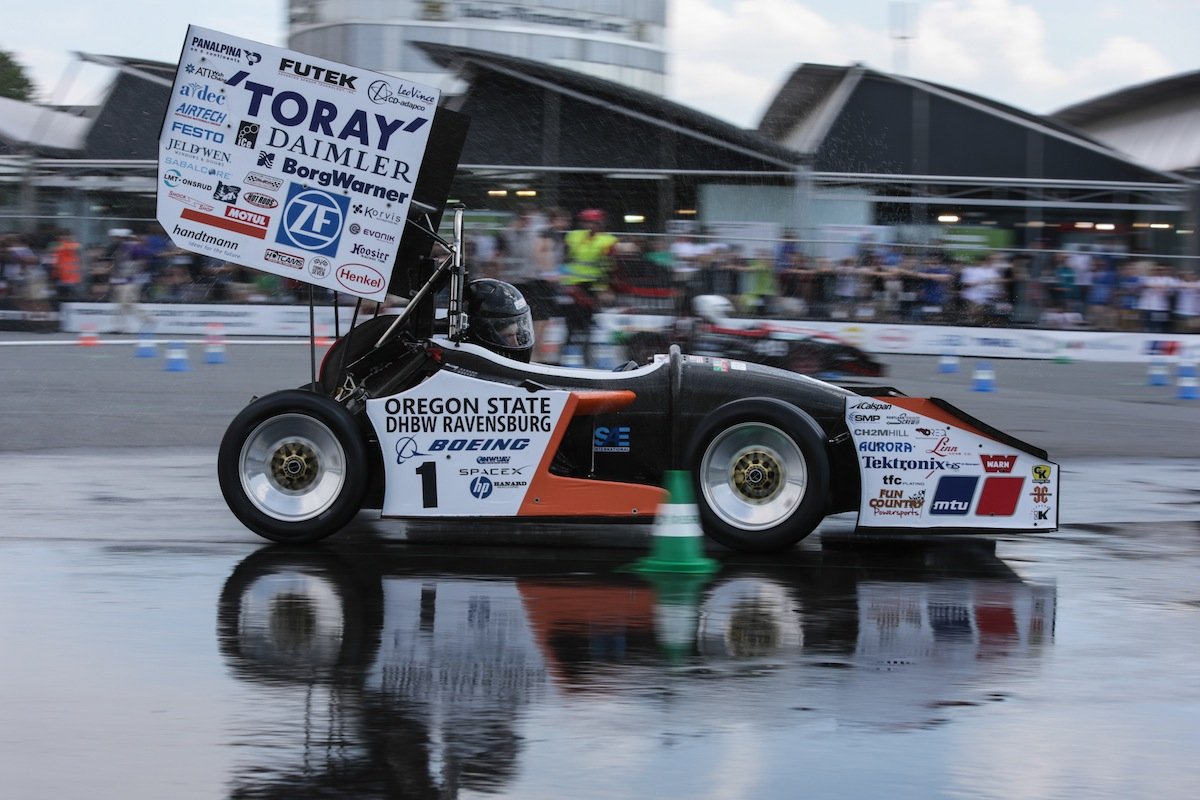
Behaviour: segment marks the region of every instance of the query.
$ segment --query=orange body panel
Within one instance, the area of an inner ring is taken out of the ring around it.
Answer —
[[[571,392],[562,415],[526,492],[518,516],[642,516],[652,518],[660,504],[669,498],[664,488],[647,485],[558,476],[550,473],[549,469],[567,428],[574,417],[614,411],[629,405],[637,397],[633,391]]]
[[[989,439],[994,439],[994,437],[963,420],[947,412],[927,399],[907,397],[886,397],[885,401],[894,405],[924,416],[929,417]]]

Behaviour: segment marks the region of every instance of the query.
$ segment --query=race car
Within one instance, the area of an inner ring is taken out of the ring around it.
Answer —
[[[415,520],[482,519],[650,522],[669,499],[663,481],[670,470],[690,475],[702,530],[718,544],[745,552],[787,549],[811,533],[830,514],[858,510],[858,530],[871,532],[1049,530],[1057,527],[1058,469],[1043,450],[1003,433],[938,399],[916,399],[882,386],[847,387],[744,360],[684,353],[677,345],[645,364],[630,362],[614,371],[528,363],[533,344],[529,309],[512,285],[492,279],[471,281],[463,257],[462,212],[457,210],[451,241],[439,240],[445,254],[399,315],[383,315],[354,326],[330,348],[314,381],[300,389],[281,390],[253,401],[232,420],[221,442],[217,463],[221,490],[231,510],[250,530],[276,542],[309,543],[338,532],[363,508],[379,509],[382,517]],[[447,289],[447,330],[433,334],[434,302],[440,290]]]
[[[880,377],[886,374],[885,365],[851,343],[830,333],[783,321],[737,319],[733,303],[726,297],[719,295],[697,295],[692,301],[694,316],[677,318],[668,330],[656,327],[638,329],[635,323],[620,336],[629,358],[640,363],[667,349],[671,343],[677,343],[688,353],[749,361],[818,377]]]

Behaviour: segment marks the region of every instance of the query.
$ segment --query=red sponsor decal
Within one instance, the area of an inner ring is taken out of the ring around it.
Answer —
[[[1043,486],[1035,486],[1031,494],[1032,497],[1035,503],[1041,504],[1048,503],[1050,498],[1050,491],[1049,487]]]
[[[270,221],[270,217],[264,214],[246,209],[239,208],[232,206],[228,206],[225,210],[225,218],[243,222],[263,228],[267,228]]]
[[[362,264],[351,263],[338,266],[335,273],[338,282],[345,287],[353,291],[369,294],[382,290],[385,284],[383,275],[373,268]]]
[[[942,436],[932,449],[926,451],[937,457],[943,457],[953,455],[960,455],[962,451],[956,446],[951,444],[948,436]]]
[[[197,200],[191,197],[175,191],[168,191],[169,197],[177,201],[202,211],[211,211],[214,207],[210,204]]]
[[[184,208],[181,213],[181,218],[186,219],[206,225],[228,230],[257,238],[264,239],[266,235],[266,230],[257,226],[196,211],[190,208]]]
[[[1024,481],[1024,477],[989,477],[985,479],[975,512],[977,516],[1011,516],[1015,513]]]
[[[984,470],[989,473],[1011,473],[1015,465],[1017,455],[982,455],[981,453],[980,458]]]

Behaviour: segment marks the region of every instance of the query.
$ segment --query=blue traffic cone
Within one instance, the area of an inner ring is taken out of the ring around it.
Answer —
[[[135,357],[140,358],[152,358],[157,357],[156,341],[152,338],[143,336],[139,340],[135,352]]]
[[[943,374],[956,373],[959,371],[959,364],[958,357],[952,352],[946,352],[940,357],[939,361],[938,372]]]
[[[1189,361],[1180,363],[1177,372],[1177,399],[1186,400],[1193,400],[1200,399],[1200,393],[1198,393],[1196,363]]]
[[[660,504],[656,512],[651,555],[635,562],[632,569],[645,572],[668,572],[706,574],[715,571],[719,566],[718,562],[703,555],[703,533],[700,526],[699,511],[694,498],[691,473],[685,470],[667,470],[663,477],[668,496],[667,501]]]
[[[1147,375],[1147,386],[1166,386],[1169,382],[1166,361],[1160,357],[1151,360]]]
[[[972,390],[978,392],[991,392],[995,391],[995,374],[991,367],[990,362],[986,361],[979,361],[974,372]]]
[[[164,371],[175,372],[185,372],[191,370],[189,365],[186,345],[181,342],[172,342],[167,345]]]

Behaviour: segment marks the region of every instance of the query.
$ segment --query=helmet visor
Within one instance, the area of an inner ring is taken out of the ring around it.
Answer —
[[[527,309],[524,313],[505,317],[493,317],[477,318],[471,321],[471,329],[476,339],[482,343],[505,349],[518,350],[531,349],[534,343],[534,335],[531,315]]]

